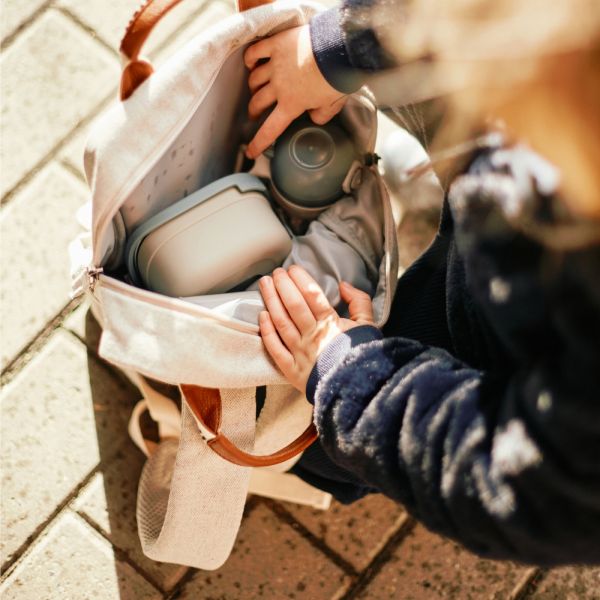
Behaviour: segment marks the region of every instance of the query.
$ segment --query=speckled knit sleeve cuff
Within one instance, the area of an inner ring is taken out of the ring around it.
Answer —
[[[317,386],[319,382],[331,368],[337,366],[349,351],[353,348],[357,346],[368,342],[382,339],[383,335],[380,330],[373,326],[369,325],[363,325],[353,328],[337,336],[330,342],[319,356],[315,365],[312,370],[307,383],[306,394],[308,401],[314,404],[314,397]]]
[[[335,7],[317,14],[313,17],[310,23],[310,31],[312,48],[319,70],[331,86],[343,93],[352,93],[359,89],[364,81],[366,73],[352,67],[344,41],[343,34],[340,24],[340,10]]]

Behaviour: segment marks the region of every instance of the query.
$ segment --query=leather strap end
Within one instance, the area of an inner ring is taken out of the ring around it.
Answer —
[[[236,0],[236,5],[239,13],[262,5],[271,3],[276,0]]]
[[[318,435],[314,424],[310,423],[306,430],[297,438],[280,450],[268,455],[254,455],[246,452],[237,447],[220,431],[222,411],[222,402],[219,390],[181,383],[180,390],[194,416],[201,434],[213,451],[226,460],[237,465],[248,467],[263,467],[282,463],[302,452],[317,439]]]
[[[254,455],[243,451],[236,446],[225,436],[221,434],[208,442],[209,447],[220,456],[227,461],[240,466],[251,467],[265,467],[279,464],[288,460],[301,453],[317,439],[318,435],[315,426],[311,423],[307,429],[296,439],[281,450],[268,455]]]
[[[151,64],[143,60],[135,60],[127,64],[124,69],[121,77],[120,98],[122,101],[127,99],[154,71]]]
[[[196,418],[207,429],[215,436],[218,436],[220,432],[222,408],[220,393],[218,389],[207,388],[188,384],[181,384],[180,388],[183,395]]]
[[[120,45],[121,54],[127,57],[130,61],[123,71],[121,78],[120,96],[121,100],[125,100],[132,95],[139,85],[149,77],[153,71],[150,64],[138,59],[145,42],[155,26],[168,12],[182,0],[145,0],[142,5],[135,13],[129,23]],[[275,0],[236,0],[239,12],[271,2]]]

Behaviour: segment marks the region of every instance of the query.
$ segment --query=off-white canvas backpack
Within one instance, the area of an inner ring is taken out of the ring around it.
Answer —
[[[241,53],[250,42],[284,29],[304,24],[322,7],[308,2],[277,1],[235,14],[195,37],[156,72],[138,54],[153,25],[179,0],[150,0],[134,15],[121,47],[128,61],[122,75],[121,98],[96,122],[86,147],[85,168],[92,195],[90,232],[79,237],[71,246],[75,277],[74,292],[89,294],[93,311],[103,329],[99,352],[104,359],[124,370],[139,388],[143,397],[133,413],[129,432],[148,457],[139,485],[137,513],[139,533],[144,553],[153,559],[215,570],[228,558],[238,530],[248,491],[325,507],[330,497],[286,472],[316,435],[312,422],[312,408],[303,395],[289,386],[264,351],[257,324],[239,317],[239,297],[229,293],[222,302],[204,305],[162,295],[131,285],[123,274],[123,251],[132,225],[229,172],[244,124],[249,91]],[[324,227],[361,257],[372,280],[375,317],[380,326],[387,320],[397,276],[395,227],[386,189],[375,167],[365,163],[360,180],[349,197],[321,217]],[[366,155],[374,151],[377,122],[376,108],[367,93],[359,92],[350,98],[341,118]],[[144,441],[138,424],[140,414],[147,409],[159,425],[160,442]],[[181,405],[157,391],[150,379],[178,386],[183,395]],[[266,391],[263,408],[256,419],[257,388]],[[343,263],[335,273],[340,279],[345,276]]]

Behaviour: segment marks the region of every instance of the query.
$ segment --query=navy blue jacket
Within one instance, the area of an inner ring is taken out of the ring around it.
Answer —
[[[337,337],[322,353],[308,381],[307,396],[314,404],[321,445],[308,450],[294,471],[347,503],[375,490],[397,500],[431,529],[457,540],[480,555],[539,564],[600,563],[600,223],[580,222],[566,214],[555,194],[556,174],[547,164],[522,148],[482,153],[452,186],[445,203],[439,232],[430,248],[400,279],[390,319],[383,332],[365,325]],[[310,24],[313,47],[321,71],[338,90],[352,91],[363,78],[360,71],[384,67],[388,58],[378,50],[377,32],[347,29],[343,21],[353,9],[373,5],[375,0],[345,0],[343,8],[325,12]]]
[[[321,443],[310,448],[295,468],[298,474],[347,502],[377,490],[398,501],[429,528],[457,540],[480,555],[539,564],[600,563],[600,223],[579,222],[567,214],[555,196],[556,172],[531,153],[518,148],[480,155],[453,185],[445,202],[440,229],[431,247],[400,279],[390,318],[383,332],[365,325],[338,336],[319,357],[307,385],[307,396],[313,404]],[[341,6],[318,15],[311,23],[311,39],[319,68],[332,85],[345,92],[357,89],[367,73],[392,63],[364,18],[376,3],[401,4],[392,0],[344,0]]]
[[[314,404],[321,446],[340,471],[324,487],[348,501],[347,489],[331,484],[336,478],[354,491],[356,497],[377,490],[401,503],[431,529],[455,539],[481,555],[541,564],[600,563],[600,242],[600,223],[595,227],[596,242],[568,248],[559,235],[581,231],[580,241],[590,234],[589,225],[570,221],[554,197],[540,195],[534,186],[524,194],[536,174],[529,170],[520,181],[525,152],[518,150],[478,158],[468,174],[455,181],[445,207],[440,230],[431,247],[401,279],[385,334],[370,326],[358,327],[336,338],[322,353],[308,381],[307,396]],[[506,216],[517,211],[522,222],[530,221],[527,232],[519,231]],[[494,167],[491,159],[505,157]]]
[[[372,327],[358,327],[335,339],[322,353],[308,381],[307,396],[314,404],[321,447],[310,450],[296,468],[297,473],[348,502],[375,490],[399,501],[429,528],[457,540],[481,555],[539,564],[600,563],[600,223],[580,223],[566,214],[553,192],[555,174],[543,161],[521,149],[481,155],[452,186],[444,207],[440,230],[430,249],[401,277],[390,317],[383,333]],[[332,85],[345,92],[356,90],[368,72],[384,68],[392,62],[381,49],[377,32],[360,25],[377,0],[348,0],[312,20],[311,37],[318,66]]]

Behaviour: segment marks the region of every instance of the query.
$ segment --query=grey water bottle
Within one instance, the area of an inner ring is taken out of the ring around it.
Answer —
[[[292,212],[306,216],[319,212],[339,199],[344,193],[342,185],[353,164],[357,159],[357,154],[350,136],[335,120],[323,125],[316,125],[307,117],[301,117],[292,123],[276,141],[271,162],[271,177],[276,199]]]

